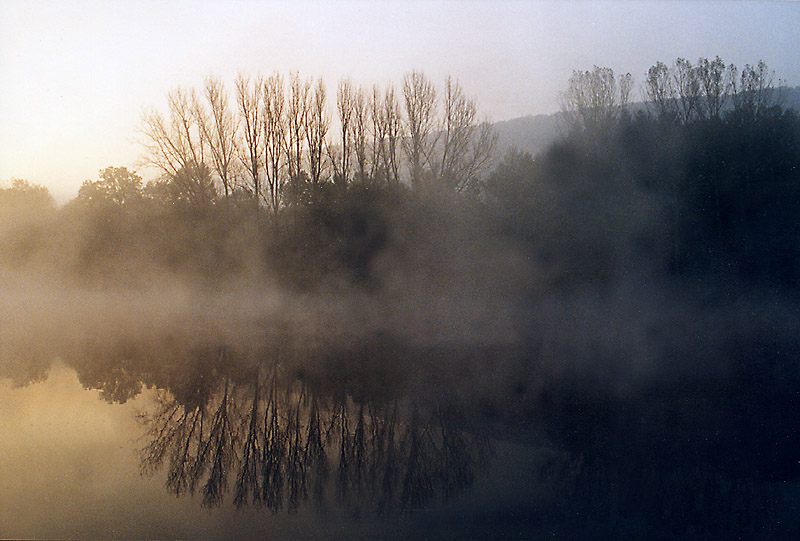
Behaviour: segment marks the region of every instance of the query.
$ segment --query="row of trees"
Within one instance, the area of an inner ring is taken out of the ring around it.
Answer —
[[[206,203],[220,196],[258,202],[276,216],[282,207],[309,201],[309,196],[325,185],[345,186],[351,182],[409,185],[416,189],[433,185],[456,191],[478,188],[493,158],[497,139],[489,123],[478,121],[477,107],[456,80],[448,77],[440,91],[422,72],[412,71],[404,76],[400,93],[393,86],[365,88],[345,79],[338,83],[333,116],[329,111],[327,88],[322,80],[303,79],[296,72],[287,79],[277,72],[265,78],[237,77],[232,100],[222,80],[208,77],[200,91],[177,88],[168,94],[167,114],[154,111],[144,116],[146,162],[162,170],[161,180],[147,188],[152,196],[169,202]],[[763,61],[740,69],[719,59],[700,58],[695,65],[680,57],[670,66],[658,61],[649,69],[641,89],[647,110],[657,117],[684,124],[695,120],[718,119],[729,111],[752,118],[765,112],[778,96],[774,75]],[[575,70],[562,97],[562,107],[570,127],[603,128],[631,111],[634,80],[630,73],[617,76],[611,68],[595,66],[592,70]]]
[[[562,109],[570,125],[589,127],[597,126],[616,118],[620,111],[627,107],[633,86],[633,78],[629,72],[617,78],[612,68],[594,66],[592,70],[574,70],[570,78],[567,89],[561,94],[561,101]]]
[[[433,181],[458,192],[474,185],[490,162],[496,139],[489,123],[479,121],[476,103],[466,95],[457,80],[447,77],[441,94],[424,74],[415,70],[405,75],[400,95],[393,85],[368,89],[345,79],[339,82],[335,102],[335,126],[328,108],[328,94],[323,80],[302,79],[296,72],[287,79],[277,72],[265,78],[237,77],[232,101],[222,80],[208,77],[201,91],[177,89],[169,93],[167,115],[154,111],[144,116],[147,163],[162,170],[165,188],[174,199],[196,202],[213,196],[218,185],[225,198],[241,194],[253,197],[275,214],[284,205],[301,200],[309,189],[330,181],[343,186],[351,182],[398,183],[405,179],[416,188]]]
[[[686,123],[696,120],[719,119],[726,110],[752,118],[762,114],[778,101],[781,83],[763,60],[754,65],[746,64],[741,70],[734,64],[727,64],[718,56],[712,59],[700,57],[695,64],[684,58],[677,58],[670,66],[660,61],[649,68],[641,88],[642,99],[650,111],[660,118]],[[634,82],[630,72],[617,77],[611,68],[594,66],[591,70],[574,70],[567,86],[561,97],[562,108],[571,126],[594,128],[612,121],[629,108]]]
[[[734,64],[727,64],[718,56],[713,59],[701,58],[695,64],[684,58],[678,58],[670,68],[659,61],[649,69],[644,89],[644,96],[659,116],[677,119],[685,123],[697,119],[718,119],[727,108],[752,116],[761,114],[776,101],[775,75],[763,60],[754,65],[746,64],[741,70]]]
[[[482,232],[497,226],[493,211],[515,217],[501,234],[524,237],[551,263],[553,281],[597,280],[600,266],[612,277],[615,261],[631,262],[627,246],[639,245],[643,223],[619,209],[659,208],[648,215],[668,224],[647,223],[649,244],[669,251],[672,266],[685,268],[710,257],[717,268],[744,268],[728,259],[747,261],[745,274],[788,282],[797,274],[792,265],[766,268],[791,220],[791,180],[778,186],[776,179],[791,176],[797,121],[791,112],[751,103],[769,103],[777,94],[765,64],[758,68],[747,67],[734,85],[747,91],[705,92],[695,110],[718,111],[718,122],[696,115],[683,122],[660,111],[657,100],[631,115],[632,78],[604,67],[575,73],[566,92],[578,126],[595,129],[570,131],[563,140],[537,158],[513,154],[500,161],[484,183],[478,181],[495,144],[489,128],[476,122],[476,107],[453,79],[445,81],[442,93],[420,72],[407,73],[400,95],[393,88],[365,90],[345,80],[337,88],[336,131],[327,110],[325,85],[293,76],[287,81],[277,74],[261,80],[238,78],[233,102],[220,81],[207,79],[204,95],[178,90],[170,94],[169,116],[149,115],[150,159],[164,171],[162,180],[145,184],[139,175],[125,168],[104,168],[98,180],[84,182],[76,199],[58,210],[45,190],[20,182],[0,193],[1,263],[15,267],[56,260],[85,278],[109,276],[119,272],[142,277],[131,261],[146,267],[197,274],[212,279],[276,267],[291,285],[314,286],[335,274],[370,281],[376,256],[394,239],[433,234],[432,218],[443,222],[445,213],[460,217],[441,231],[430,251],[441,257],[445,246],[461,259],[471,245],[489,248]],[[254,202],[282,219],[281,235],[252,219]],[[447,187],[439,196],[416,197],[414,189],[432,185]],[[760,219],[776,231],[756,242],[752,232]],[[481,198],[452,198],[452,192],[478,185]],[[677,88],[682,61],[676,61],[668,87]],[[605,245],[609,249],[595,259],[603,265],[584,265],[586,253],[600,253]],[[463,232],[474,225],[457,249],[453,230]],[[757,208],[766,201],[782,201],[766,214]],[[207,205],[222,196],[231,204]],[[612,219],[599,227],[592,219]],[[422,240],[413,252],[424,253]]]

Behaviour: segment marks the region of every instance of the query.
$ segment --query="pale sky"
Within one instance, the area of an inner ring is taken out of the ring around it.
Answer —
[[[143,109],[164,106],[167,91],[178,85],[199,87],[206,75],[217,75],[230,82],[239,71],[252,75],[299,70],[303,76],[324,76],[331,90],[343,75],[363,84],[399,82],[406,70],[421,69],[436,82],[452,73],[492,121],[558,110],[557,93],[563,89],[572,69],[602,65],[633,74],[638,84],[654,61],[718,55],[741,66],[762,59],[793,86],[800,83],[800,2],[406,2],[321,1],[317,2],[199,1],[74,1],[0,0],[0,184],[16,176],[47,186],[60,201],[73,196],[83,180],[96,178],[99,169],[110,165],[135,167],[142,153],[137,132]]]

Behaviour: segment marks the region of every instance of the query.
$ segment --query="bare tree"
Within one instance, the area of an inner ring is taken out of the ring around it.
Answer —
[[[264,171],[268,190],[267,205],[276,216],[280,205],[280,195],[284,181],[285,159],[285,150],[287,143],[287,132],[285,108],[284,80],[280,74],[275,73],[264,81],[263,94],[263,134],[265,155]]]
[[[236,135],[238,128],[238,122],[229,105],[229,98],[221,80],[209,77],[205,80],[204,94],[208,111],[198,102],[195,111],[197,122],[203,136],[208,145],[212,159],[213,168],[223,187],[224,195],[227,199],[233,188],[234,166],[234,159],[236,148]]]
[[[217,196],[209,169],[205,163],[206,139],[197,122],[197,100],[195,95],[178,88],[168,93],[168,117],[164,117],[161,113],[154,111],[144,114],[142,131],[146,138],[146,150],[145,163],[156,167],[164,173],[165,178],[153,189],[168,201],[210,202]]]
[[[399,165],[398,148],[403,137],[402,117],[399,103],[395,91],[394,86],[390,85],[385,91],[383,103],[383,122],[385,126],[386,144],[386,150],[384,154],[388,181],[395,183],[399,183]]]
[[[574,70],[570,78],[567,89],[561,96],[562,108],[569,122],[574,126],[589,128],[600,126],[616,118],[618,113],[618,100],[623,97],[623,92],[618,90],[614,72],[611,68],[594,66],[592,70]]]
[[[177,88],[168,94],[168,105],[169,117],[165,118],[162,114],[156,111],[151,111],[144,116],[143,123],[143,132],[147,139],[147,161],[149,165],[156,166],[169,176],[174,176],[181,170],[203,162],[204,140],[201,131],[197,128],[192,96],[181,88]]]
[[[288,104],[286,153],[290,179],[294,180],[298,178],[303,170],[302,165],[305,136],[305,126],[307,114],[309,108],[310,82],[306,80],[301,80],[298,72],[291,75],[289,100]]]
[[[385,176],[385,160],[387,129],[385,121],[384,108],[384,98],[378,86],[373,85],[370,101],[371,115],[371,164],[370,177],[374,180],[380,175]]]
[[[409,162],[412,186],[417,187],[421,184],[423,178],[425,165],[429,163],[435,141],[436,117],[436,92],[432,83],[419,71],[412,71],[404,76],[403,92],[405,105],[407,132],[403,140],[405,153]]]
[[[389,84],[383,93],[377,86],[373,87],[372,96],[370,101],[371,113],[372,155],[370,176],[374,179],[386,182],[399,183],[399,169],[398,146],[401,142],[401,115],[400,106],[393,86]]]
[[[343,79],[339,84],[337,91],[337,110],[339,119],[341,134],[340,144],[341,154],[338,160],[332,160],[336,172],[336,176],[346,184],[348,181],[350,173],[350,159],[354,137],[354,120],[356,101],[356,94],[353,88],[352,82],[348,79]]]
[[[701,114],[700,110],[702,97],[702,85],[697,68],[688,60],[684,58],[677,58],[672,71],[673,80],[677,95],[677,103],[681,120],[685,123],[689,122]]]
[[[730,90],[730,84],[729,73],[723,60],[718,55],[713,61],[706,58],[701,58],[698,60],[697,73],[703,93],[702,108],[704,116],[708,118],[718,119],[726,102],[727,95]]]
[[[443,141],[437,175],[447,183],[453,182],[453,174],[460,159],[466,150],[468,145],[477,110],[473,101],[466,98],[459,83],[448,76],[445,81],[443,125],[441,131]]]
[[[358,170],[357,177],[362,182],[366,179],[368,163],[368,124],[370,111],[368,101],[365,90],[360,86],[355,95],[353,106],[353,126],[352,130],[353,144],[353,149],[355,156]]]
[[[670,70],[665,64],[659,61],[654,65],[649,68],[644,88],[644,93],[646,101],[648,101],[658,116],[666,118],[673,118],[677,115],[676,104],[676,93],[673,79],[671,75]]]
[[[326,138],[330,122],[326,106],[326,89],[323,81],[320,77],[315,85],[313,95],[306,113],[305,124],[305,131],[308,157],[309,173],[312,184],[319,184],[322,178],[324,164],[323,160]]]
[[[738,85],[736,81],[735,69],[731,70],[732,86],[732,97],[735,110],[755,117],[764,112],[771,104],[775,98],[774,79],[774,72],[770,71],[765,61],[761,60],[755,66],[746,64],[742,69]]]
[[[619,106],[621,110],[626,110],[630,102],[630,97],[634,84],[633,76],[629,73],[619,76],[618,83]]]
[[[489,123],[485,122],[478,126],[476,122],[477,110],[475,102],[465,96],[459,83],[448,76],[445,82],[443,117],[440,132],[441,141],[437,175],[447,187],[461,191],[466,187],[474,184],[492,155],[496,139]]]
[[[485,120],[474,128],[470,140],[469,150],[458,174],[460,179],[456,187],[459,192],[475,189],[481,179],[492,162],[497,144],[497,134],[489,121]]]
[[[258,201],[261,195],[260,178],[260,166],[262,151],[262,127],[263,103],[262,97],[263,89],[263,81],[260,77],[252,81],[248,77],[241,75],[236,80],[237,101],[241,118],[243,137],[243,146],[240,158],[250,175],[254,198]]]

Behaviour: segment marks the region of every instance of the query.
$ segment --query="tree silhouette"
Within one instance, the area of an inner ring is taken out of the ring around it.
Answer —
[[[430,163],[435,143],[436,119],[436,89],[421,71],[412,71],[405,75],[403,83],[403,92],[407,130],[403,139],[403,145],[411,173],[411,185],[417,189],[424,180],[425,167]]]

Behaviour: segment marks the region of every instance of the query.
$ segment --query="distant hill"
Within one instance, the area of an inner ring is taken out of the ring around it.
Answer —
[[[544,150],[562,134],[565,127],[562,112],[546,115],[529,115],[495,123],[494,127],[498,137],[498,144],[499,155],[503,155],[509,150],[513,148],[535,155]]]
[[[544,150],[562,135],[565,128],[564,115],[560,113],[531,115],[494,123],[494,127],[498,137],[498,155],[502,156],[509,150],[513,148],[535,155]],[[784,87],[780,89],[779,101],[786,109],[790,108],[800,111],[800,86],[796,87]],[[647,106],[645,102],[637,102],[630,105],[633,111],[642,109]]]
[[[794,109],[800,113],[800,86],[796,87],[788,88],[786,87],[781,89],[782,94],[780,98],[784,107]]]

